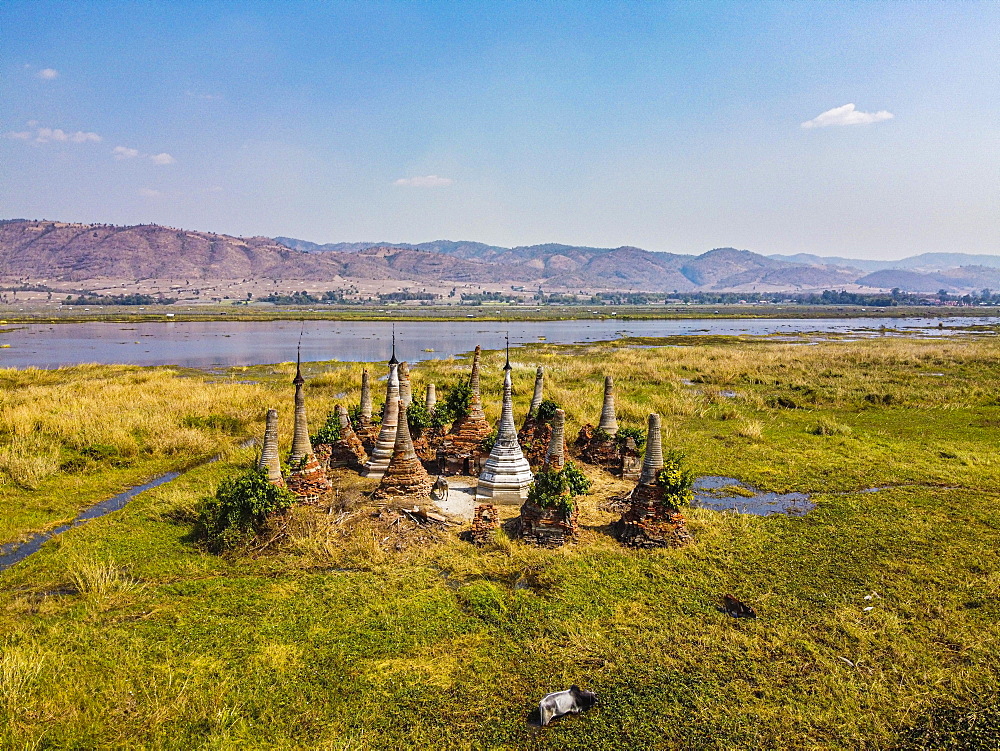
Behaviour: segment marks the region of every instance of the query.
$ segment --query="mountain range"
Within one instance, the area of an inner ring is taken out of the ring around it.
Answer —
[[[732,248],[717,248],[696,256],[648,251],[634,247],[604,248],[551,244],[507,248],[474,242],[438,241],[417,244],[374,242],[319,244],[287,237],[238,237],[152,225],[123,226],[28,220],[1,220],[0,225],[0,277],[9,280],[47,280],[78,283],[90,280],[224,280],[257,279],[344,283],[359,279],[418,284],[518,284],[533,289],[542,285],[547,291],[603,290],[665,292],[721,291],[762,292],[872,288],[934,293],[943,288],[953,292],[1000,287],[1000,257],[935,253],[889,262],[809,255],[769,256]]]

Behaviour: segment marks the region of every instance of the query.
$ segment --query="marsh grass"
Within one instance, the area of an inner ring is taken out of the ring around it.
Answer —
[[[375,483],[346,473],[336,476],[343,495],[327,509],[292,508],[285,537],[254,555],[209,556],[190,540],[192,508],[254,455],[248,449],[138,497],[123,510],[80,527],[0,577],[0,627],[6,633],[0,670],[12,676],[3,706],[0,747],[617,749],[622,748],[888,748],[929,740],[930,747],[962,747],[964,727],[991,728],[1000,691],[1000,524],[999,345],[987,339],[958,342],[827,342],[812,347],[727,341],[657,349],[528,347],[516,351],[516,414],[520,420],[530,398],[534,366],[546,366],[546,394],[567,409],[571,432],[599,417],[604,374],[615,375],[620,423],[640,427],[649,411],[660,411],[669,429],[664,447],[682,449],[698,473],[730,476],[765,490],[811,492],[818,507],[805,517],[756,517],[691,509],[685,513],[697,544],[682,551],[627,551],[608,531],[616,515],[600,506],[630,485],[585,467],[595,488],[580,500],[581,540],[558,550],[538,550],[503,537],[479,550],[452,533],[398,548],[364,498]],[[540,696],[572,682],[599,692],[601,707],[538,733],[524,723]],[[336,364],[308,385],[310,419],[322,419],[334,401],[355,401],[361,365]],[[415,393],[428,381],[446,385],[469,364],[458,359],[416,364],[413,370]],[[289,393],[290,365],[250,370],[265,398]],[[501,354],[485,353],[484,378],[492,418],[496,416]],[[759,619],[733,620],[718,609],[726,591],[754,605]],[[205,414],[238,414],[226,400],[244,398],[239,389],[211,391]],[[815,433],[820,423],[850,427],[850,432]],[[705,397],[708,388],[736,391],[736,398]],[[745,422],[759,425],[759,438],[741,435]]]

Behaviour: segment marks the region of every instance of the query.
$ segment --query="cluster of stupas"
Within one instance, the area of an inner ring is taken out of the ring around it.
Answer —
[[[519,536],[530,543],[552,547],[577,537],[577,507],[565,482],[552,498],[540,493],[538,504],[528,499],[536,479],[531,466],[538,467],[549,481],[567,471],[566,412],[550,403],[551,415],[542,416],[544,372],[538,367],[531,404],[520,434],[514,422],[512,372],[508,349],[503,371],[503,398],[496,438],[488,455],[482,444],[491,431],[484,412],[480,386],[481,348],[476,346],[469,382],[470,399],[467,413],[457,416],[449,430],[424,428],[415,440],[406,414],[414,400],[408,364],[397,359],[394,336],[381,421],[372,420],[371,376],[366,368],[362,375],[360,408],[355,426],[343,405],[336,405],[332,416],[340,430],[338,439],[313,447],[309,438],[300,355],[296,363],[294,429],[287,477],[282,476],[278,447],[278,412],[271,408],[267,413],[263,448],[258,465],[273,483],[286,486],[302,501],[316,502],[333,489],[326,469],[348,467],[379,481],[371,498],[382,503],[429,503],[434,483],[427,468],[442,474],[478,474],[471,539],[483,545],[499,525],[498,505],[519,505]],[[671,504],[657,478],[664,466],[659,415],[650,414],[645,456],[639,472],[639,452],[631,437],[621,442],[615,408],[613,379],[605,378],[603,406],[598,426],[584,425],[575,445],[582,459],[638,483],[629,496],[629,508],[613,528],[621,543],[639,547],[684,546],[692,541],[681,512]],[[428,416],[435,413],[437,398],[435,384],[428,384],[424,402]]]

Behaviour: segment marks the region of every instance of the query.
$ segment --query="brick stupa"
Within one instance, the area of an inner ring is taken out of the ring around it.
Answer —
[[[295,407],[293,441],[289,463],[291,468],[287,482],[288,488],[303,502],[316,502],[332,490],[332,485],[314,453],[310,442],[308,428],[303,387],[305,381],[301,373],[300,355],[297,359],[296,375],[293,381],[295,388]]]
[[[400,398],[397,402],[398,426],[396,432],[392,456],[388,465],[373,496],[373,500],[386,502],[391,501],[411,501],[417,503],[425,503],[429,498],[433,482],[415,453],[407,421],[406,406]]]
[[[576,504],[571,502],[569,511],[554,507],[541,507],[530,501],[525,501],[520,510],[518,533],[521,538],[530,544],[546,547],[558,547],[573,540],[578,532],[578,518],[579,514]],[[565,468],[565,411],[557,408],[552,421],[552,434],[546,453],[544,471],[559,472]],[[568,497],[571,492],[567,487],[562,494]]]
[[[581,460],[589,464],[600,467],[613,474],[635,480],[639,476],[633,472],[638,469],[638,453],[633,445],[621,444],[616,438],[619,428],[616,416],[613,378],[606,375],[604,387],[604,399],[599,423],[596,430],[592,424],[583,425],[574,444]],[[630,471],[634,473],[629,476]]]
[[[508,355],[504,370],[503,402],[500,422],[496,440],[478,481],[476,499],[478,503],[509,504],[519,504],[525,501],[533,479],[530,467],[522,452],[518,439],[513,414],[511,368]]]
[[[665,547],[677,548],[693,543],[693,539],[686,527],[686,522],[680,511],[664,504],[664,488],[657,483],[657,475],[664,465],[662,450],[660,416],[654,413],[649,415],[646,453],[640,478],[630,497],[630,507],[618,522],[613,525],[614,532],[619,541],[629,546],[646,548]]]
[[[358,419],[357,434],[365,450],[369,452],[373,449],[379,431],[378,426],[374,425],[372,419],[373,405],[369,371],[366,367],[362,373],[360,406]]]
[[[394,342],[391,357],[389,361],[389,374],[387,382],[386,400],[383,409],[381,425],[373,450],[363,472],[364,476],[380,479],[384,474],[392,457],[395,443],[399,413],[398,407],[400,398],[398,367],[400,361],[396,360]]]
[[[479,474],[477,467],[484,454],[481,446],[482,440],[490,434],[491,429],[483,410],[480,388],[480,369],[481,347],[476,346],[470,379],[470,404],[467,414],[454,422],[441,447],[436,453],[440,472],[447,475],[474,473]]]
[[[327,466],[331,468],[348,467],[357,470],[363,469],[368,459],[367,455],[360,439],[353,429],[346,408],[340,405],[335,405],[335,413],[340,427],[340,438],[328,446],[329,456]],[[320,447],[316,447],[317,454]]]

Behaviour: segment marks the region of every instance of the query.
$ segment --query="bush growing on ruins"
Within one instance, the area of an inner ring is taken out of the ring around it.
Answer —
[[[339,417],[335,411],[329,412],[325,423],[315,435],[310,438],[312,445],[325,444],[331,444],[341,439],[341,433]]]
[[[566,514],[572,513],[574,506],[570,482],[563,471],[551,470],[544,470],[535,474],[534,481],[529,490],[527,500],[531,503],[542,508],[555,508]]]
[[[639,428],[629,427],[620,427],[615,437],[616,440],[620,446],[624,446],[628,438],[632,438],[637,448],[641,451],[645,445],[646,437],[645,432]]]
[[[435,422],[439,423],[436,427],[464,418],[468,414],[472,397],[471,387],[467,382],[460,380],[449,388],[443,402],[438,404],[435,411]]]
[[[574,496],[586,494],[591,489],[592,483],[573,462],[567,462],[563,468],[562,473],[568,483],[571,494]]]
[[[546,423],[551,422],[555,415],[556,410],[559,409],[559,405],[554,401],[549,399],[545,399],[540,404],[536,412],[535,417],[536,421],[540,423]]]
[[[276,486],[268,481],[266,471],[253,467],[237,477],[227,479],[220,484],[214,498],[207,498],[199,505],[196,535],[204,540],[210,551],[217,552],[246,544],[265,529],[268,517],[272,514],[290,508],[295,498],[287,489]]]
[[[669,450],[664,457],[664,466],[657,474],[656,483],[664,489],[663,505],[675,509],[679,509],[690,505],[693,498],[692,488],[694,481],[694,473],[686,466],[684,454],[674,450]]]

